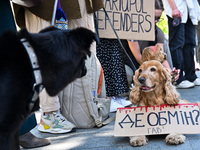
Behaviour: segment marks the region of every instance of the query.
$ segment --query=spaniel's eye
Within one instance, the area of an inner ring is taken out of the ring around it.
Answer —
[[[142,69],[139,69],[139,73],[143,72],[142,71]]]
[[[149,69],[153,72],[155,72],[157,70],[154,68]]]

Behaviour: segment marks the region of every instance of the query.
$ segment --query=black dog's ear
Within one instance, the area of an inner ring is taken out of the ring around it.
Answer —
[[[79,35],[76,36],[80,37],[80,33],[82,37],[86,37],[81,39],[86,40],[88,41],[89,40],[93,42],[95,39],[96,43],[98,39],[97,34],[90,30],[86,28],[80,27],[75,30],[73,31]]]
[[[49,26],[51,27],[48,27],[44,29],[43,29],[38,33],[42,33],[55,30],[61,30],[53,26]]]
[[[34,42],[37,44],[35,50],[38,57],[38,61],[40,66],[41,71],[43,80],[43,84],[47,92],[50,96],[54,96],[61,90],[66,86],[77,78],[81,78],[84,70],[85,72],[84,61],[87,55],[90,56],[91,54],[90,50],[90,46],[95,39],[96,41],[96,34],[90,30],[83,28],[78,28],[71,30],[62,30],[51,27],[41,31],[46,33],[42,34],[32,35],[35,41],[31,44],[34,45]]]
[[[97,35],[92,31],[88,29],[81,27],[77,28],[75,30],[71,30],[71,31],[70,35],[72,39],[76,40],[76,42],[79,46],[80,49],[83,50],[90,56],[90,54],[89,50],[91,45],[93,41],[97,41]]]

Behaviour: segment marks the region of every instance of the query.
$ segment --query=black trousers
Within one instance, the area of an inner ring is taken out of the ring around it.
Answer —
[[[189,80],[187,81],[193,82],[197,77],[195,73],[194,51],[195,45],[196,47],[195,36],[195,25],[193,25],[190,19],[185,23],[181,23],[177,26],[173,26],[172,23],[173,19],[169,17],[168,16],[169,35],[169,45],[171,53],[173,64],[176,69],[180,69],[180,76],[178,80],[177,79],[177,84],[178,84],[184,80]]]

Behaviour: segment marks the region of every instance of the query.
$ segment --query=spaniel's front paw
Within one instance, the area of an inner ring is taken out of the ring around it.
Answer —
[[[130,139],[130,144],[133,146],[141,146],[146,145],[148,140],[146,136],[131,136]]]
[[[177,144],[175,145],[180,144],[181,144],[185,142],[186,138],[184,135],[175,133],[170,133],[172,134],[167,135],[166,139],[166,143],[174,145]]]

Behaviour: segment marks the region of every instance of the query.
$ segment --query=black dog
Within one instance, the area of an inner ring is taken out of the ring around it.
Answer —
[[[29,109],[35,90],[38,91],[39,84],[35,86],[35,79],[31,62],[25,48],[20,40],[22,38],[28,41],[33,49],[37,58],[42,80],[41,84],[45,87],[47,92],[50,96],[54,96],[68,84],[76,79],[85,75],[86,74],[85,61],[87,55],[91,56],[89,49],[91,44],[96,38],[96,34],[91,31],[84,28],[80,28],[73,30],[59,30],[53,27],[51,27],[40,31],[42,32],[36,34],[28,33],[26,29],[24,29],[17,33],[9,31],[0,37],[0,150],[12,150],[19,149],[18,132],[20,126],[23,120],[32,112],[39,108],[39,102],[38,97],[31,110]]]

